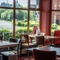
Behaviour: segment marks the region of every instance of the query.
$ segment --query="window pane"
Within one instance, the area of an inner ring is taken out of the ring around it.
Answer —
[[[30,0],[30,8],[39,8],[39,0]]]
[[[30,28],[29,26],[30,30],[29,28],[31,34],[33,30],[33,26],[38,26],[39,28],[39,24],[40,16],[40,12],[38,11],[30,11]]]
[[[52,17],[51,28],[51,35],[53,35],[54,30],[60,30],[60,12],[56,11],[58,12],[52,12]]]
[[[27,33],[27,28],[28,24],[27,26],[28,20],[28,11],[24,10],[16,10],[16,34],[17,32],[16,37],[20,37],[20,33]]]
[[[16,0],[16,8],[28,8],[28,0]]]
[[[13,24],[12,22],[13,20],[13,10],[9,9],[11,10],[7,9],[1,9],[0,7],[0,35],[3,35],[4,36],[4,40],[8,40],[11,36],[12,37]]]
[[[52,9],[56,10],[60,10],[60,0],[52,0]]]
[[[13,0],[0,0],[0,6],[5,7],[13,7]]]

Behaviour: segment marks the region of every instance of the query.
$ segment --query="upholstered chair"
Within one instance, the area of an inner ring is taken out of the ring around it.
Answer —
[[[34,49],[33,51],[34,57],[35,60],[56,60],[56,51],[46,51],[38,50]]]

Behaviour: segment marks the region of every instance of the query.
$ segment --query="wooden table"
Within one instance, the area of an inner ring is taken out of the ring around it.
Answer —
[[[60,58],[60,48],[56,47],[48,46],[44,46],[40,47],[30,48],[27,49],[28,53],[28,57],[29,55],[29,51],[32,51],[33,53],[33,49],[41,50],[46,51],[56,51],[56,56],[59,56]]]
[[[52,45],[53,40],[56,40],[60,38],[60,37],[54,36],[44,36],[45,40],[49,40],[50,41],[50,45]]]
[[[12,47],[17,46],[18,47],[19,43],[12,42],[4,41],[0,41],[0,49],[7,48],[8,47]],[[18,60],[18,48],[17,49],[17,60]],[[1,50],[0,52],[1,54]]]
[[[60,37],[54,36],[44,36],[44,40],[49,40],[50,41],[50,45],[52,45],[52,41],[60,38]],[[35,38],[37,36],[41,36],[39,35],[29,35],[30,38]]]
[[[4,48],[9,47],[18,46],[20,44],[18,43],[12,42],[4,41],[0,41],[0,48]]]

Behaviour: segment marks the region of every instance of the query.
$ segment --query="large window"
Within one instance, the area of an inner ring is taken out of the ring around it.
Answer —
[[[38,26],[39,26],[40,16],[40,5],[39,7],[40,3],[39,4],[40,0],[1,0],[0,3],[0,35],[3,35],[4,36],[4,40],[8,40],[10,37],[14,37],[19,38],[20,37],[20,33],[31,33],[32,31],[33,26],[37,25]]]
[[[51,29],[51,35],[53,35],[54,30],[60,30],[60,0],[52,0],[52,16]]]
[[[5,37],[2,39],[8,40],[11,36],[12,38],[13,26],[13,10],[11,9],[4,9],[0,8],[0,35],[3,35]]]
[[[15,24],[16,30],[16,37],[19,37],[20,35],[20,33],[27,33],[28,29],[27,27],[28,25],[28,11],[26,10],[16,10],[16,26]]]
[[[33,26],[38,26],[39,27],[40,16],[40,12],[38,11],[30,11],[30,23],[29,21],[30,25],[29,24],[30,30],[29,28],[30,32],[31,34],[33,30]]]

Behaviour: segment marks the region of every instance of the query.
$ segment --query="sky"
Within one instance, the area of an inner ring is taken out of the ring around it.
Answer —
[[[18,2],[22,5],[27,6],[28,4],[28,0],[18,0]],[[13,4],[13,0],[0,0],[0,5],[2,2],[6,2],[7,4],[7,2],[11,4]],[[31,0],[32,5],[33,4],[36,3],[36,0]]]
[[[13,0],[4,0],[0,0],[0,5],[2,2],[6,2],[7,4],[7,1],[9,2],[8,3],[10,3],[14,2],[13,1]]]
[[[11,4],[13,4],[13,0],[0,0],[0,4],[3,2],[7,3],[7,2]],[[28,4],[27,3],[26,4],[27,0],[25,0],[21,1],[23,0],[18,0],[19,3],[23,5],[24,5]]]

